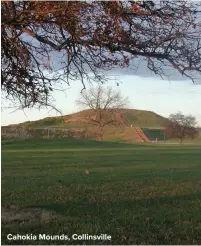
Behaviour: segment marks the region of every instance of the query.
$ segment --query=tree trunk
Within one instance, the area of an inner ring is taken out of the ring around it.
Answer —
[[[99,140],[102,141],[103,141],[103,128],[101,126],[99,129]]]
[[[183,142],[183,138],[180,139],[180,144],[184,143]]]

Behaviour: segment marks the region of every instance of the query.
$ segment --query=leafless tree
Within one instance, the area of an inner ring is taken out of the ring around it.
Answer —
[[[85,109],[91,109],[85,112],[87,112],[86,120],[88,124],[90,124],[95,125],[98,129],[98,133],[100,137],[101,140],[103,140],[103,131],[105,126],[112,124],[121,120],[120,111],[123,108],[127,105],[128,105],[128,98],[124,98],[119,91],[115,91],[112,87],[107,87],[100,86],[96,87],[92,87],[88,90],[84,90],[80,95],[79,99],[77,101],[76,99],[76,104],[80,106]]]
[[[196,119],[194,116],[190,115],[185,116],[185,115],[179,112],[178,113],[172,114],[170,115],[169,119],[170,120],[166,122],[165,127],[165,132],[167,136],[180,139],[180,144],[182,144],[183,140],[188,137],[191,138],[195,138],[197,137],[199,132],[198,131],[196,128],[196,123],[197,125]]]

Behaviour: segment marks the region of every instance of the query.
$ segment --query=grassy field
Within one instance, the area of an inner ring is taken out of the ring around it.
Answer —
[[[43,139],[34,140],[2,141],[2,206],[12,205],[33,208],[38,208],[55,213],[57,217],[50,223],[29,223],[19,224],[15,223],[2,225],[2,244],[141,244],[201,244],[201,146],[172,146],[143,144],[137,145],[106,142],[99,142],[91,140]],[[19,234],[31,233],[36,235],[42,233],[57,235],[66,234],[70,236],[74,234],[92,234],[98,235],[102,233],[111,235],[112,241],[9,241],[5,238],[8,233]],[[90,172],[88,176],[85,172],[87,168]]]

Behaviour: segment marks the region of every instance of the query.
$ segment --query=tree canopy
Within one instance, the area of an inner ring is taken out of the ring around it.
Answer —
[[[109,70],[113,68],[131,67],[134,60],[141,58],[145,60],[148,69],[161,76],[165,75],[164,67],[170,67],[193,81],[201,75],[201,33],[200,2],[182,1],[164,1],[73,1],[2,1],[1,23],[2,46],[1,52],[2,58],[1,82],[2,89],[8,99],[12,99],[15,103],[19,102],[22,107],[30,107],[38,105],[48,105],[53,90],[60,83],[65,82],[69,83],[75,80],[80,80],[85,88],[85,81],[98,82],[103,82],[107,79],[104,75],[104,70]]]

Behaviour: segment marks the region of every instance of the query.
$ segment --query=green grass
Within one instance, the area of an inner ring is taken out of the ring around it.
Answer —
[[[58,213],[59,217],[50,224],[2,228],[2,244],[28,244],[32,242],[20,241],[11,242],[6,240],[7,233],[34,234],[42,233],[53,234],[97,234],[105,233],[112,236],[112,242],[90,241],[85,242],[71,241],[70,244],[192,244],[201,244],[201,215],[200,211],[201,205],[201,146],[168,146],[144,144],[137,145],[87,140],[53,139],[55,140],[36,139],[38,140],[14,141],[2,141],[2,206],[11,204],[41,208]],[[66,241],[53,242],[35,241],[31,244],[66,244]],[[90,169],[90,175],[85,174],[86,169]]]
[[[22,123],[18,124],[20,125],[28,127],[37,127],[42,128],[51,126],[55,125],[60,124],[63,122],[63,118],[61,117],[48,117],[46,118],[34,121],[29,121]]]
[[[143,110],[129,109],[125,109],[124,111],[123,109],[122,115],[124,118],[125,122],[128,126],[131,125],[136,125],[142,127],[150,127],[155,128],[155,127],[159,128],[164,125],[164,124],[167,119],[155,113],[155,112]]]
[[[144,133],[151,141],[155,141],[157,137],[158,142],[159,141],[164,141],[165,138],[166,143],[180,143],[180,139],[174,139],[167,136],[165,135],[164,137],[164,129],[162,128],[155,129],[151,128],[142,128],[142,129]],[[201,146],[201,132],[199,128],[199,136],[195,139],[187,138],[183,140],[183,143],[192,144],[200,144]]]
[[[146,128],[142,128],[142,129],[144,133],[149,139],[149,140],[154,141],[156,140],[156,137],[159,141],[163,141],[164,139],[164,134],[162,130],[160,129],[154,129]],[[167,135],[165,139],[167,140]]]

